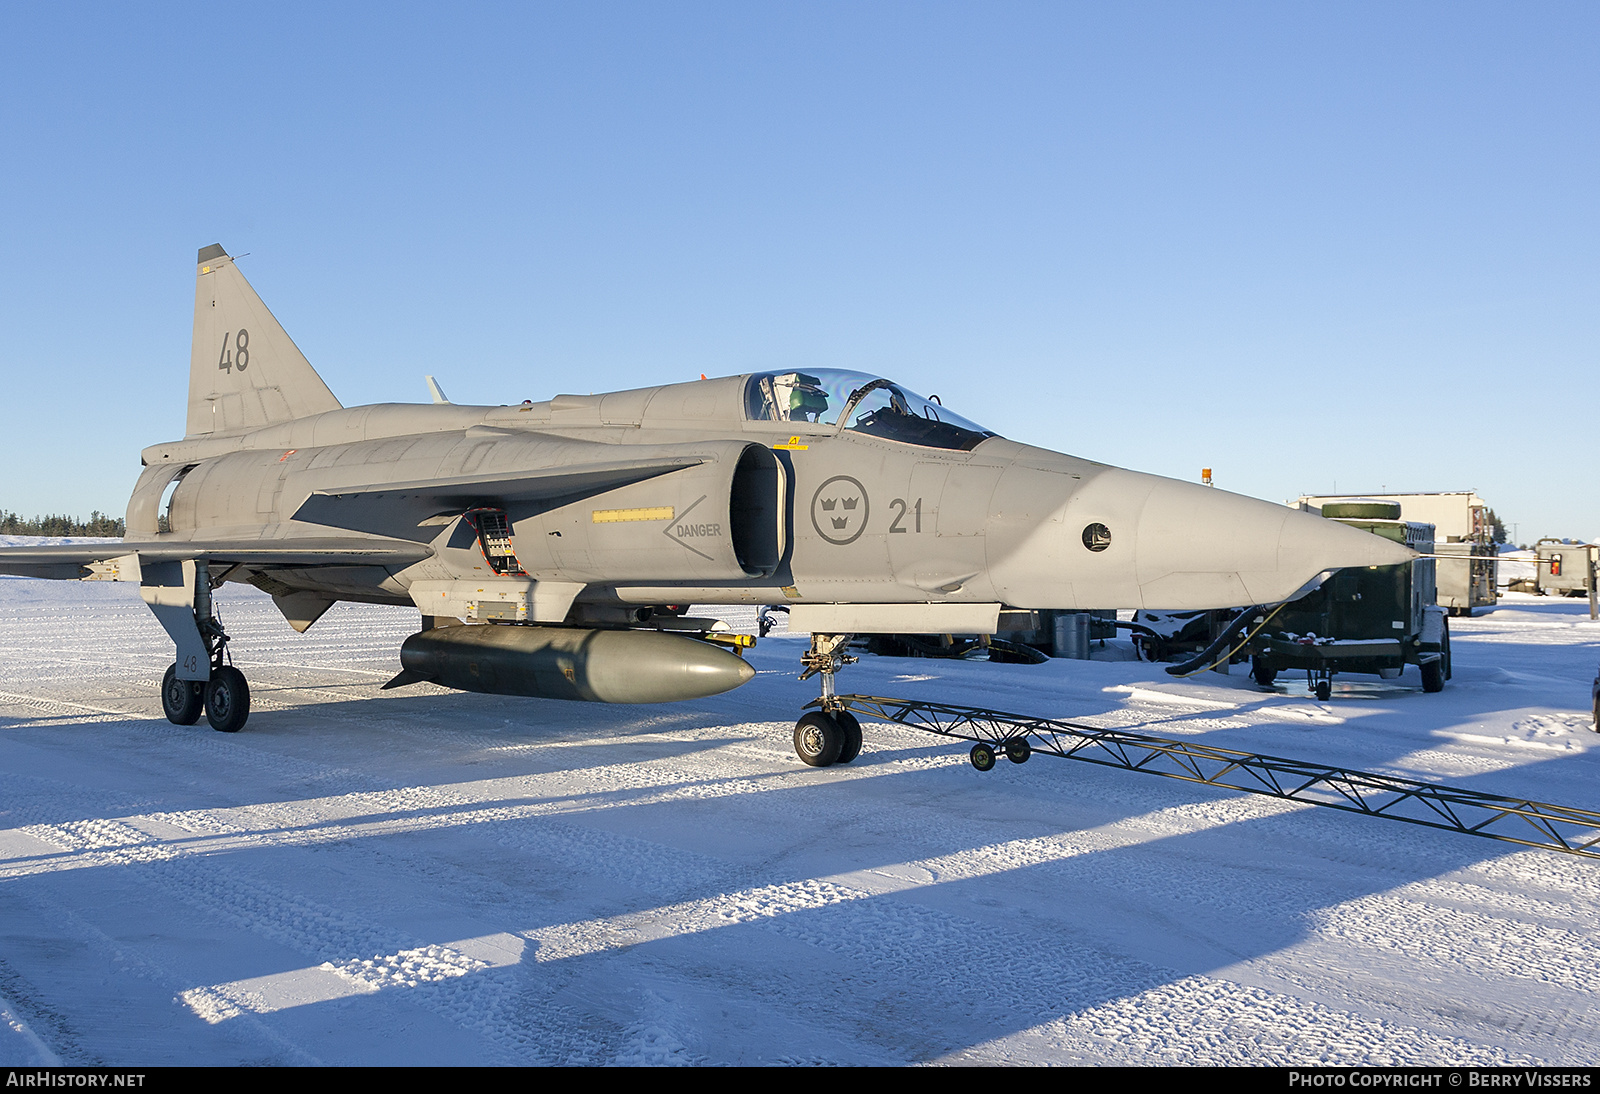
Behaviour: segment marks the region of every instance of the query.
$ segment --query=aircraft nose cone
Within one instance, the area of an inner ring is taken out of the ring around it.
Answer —
[[[1017,606],[1040,607],[1195,610],[1273,603],[1291,598],[1322,572],[1349,567],[1404,564],[1417,556],[1408,547],[1306,512],[1199,485],[1028,449],[1002,482],[993,503],[1005,519],[991,522],[988,541],[996,598]]]
[[[1139,478],[1152,481],[1137,523],[1135,566],[1143,606],[1154,608],[1218,607],[1277,602],[1291,597],[1320,572],[1339,568],[1401,564],[1416,557],[1413,551],[1392,541],[1302,511],[1190,483],[1140,474]]]

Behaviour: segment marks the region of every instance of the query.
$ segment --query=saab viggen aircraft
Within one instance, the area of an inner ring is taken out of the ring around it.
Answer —
[[[792,628],[812,634],[803,669],[822,676],[823,706],[797,726],[796,751],[814,766],[855,758],[861,730],[833,693],[847,638],[861,634],[995,634],[1007,609],[1207,609],[1283,602],[1333,568],[1404,563],[1414,554],[1398,544],[1286,507],[1012,442],[891,380],[832,368],[785,370],[500,406],[451,405],[434,384],[434,403],[343,407],[219,245],[199,251],[186,436],[145,448],[121,543],[0,549],[0,573],[133,581],[177,648],[161,690],[169,720],[237,732],[249,713],[249,686],[229,659],[210,595],[223,582],[247,582],[269,593],[291,626],[302,633],[338,600],[416,606],[422,627],[402,645],[396,686],[418,681],[491,694],[630,703],[694,699],[729,690],[754,676],[740,649],[751,640],[682,614],[687,604],[789,605]]]

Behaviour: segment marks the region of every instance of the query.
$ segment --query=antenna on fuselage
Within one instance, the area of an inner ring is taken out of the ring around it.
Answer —
[[[434,404],[443,405],[448,405],[452,403],[442,390],[435,379],[432,375],[427,375],[425,378]]]

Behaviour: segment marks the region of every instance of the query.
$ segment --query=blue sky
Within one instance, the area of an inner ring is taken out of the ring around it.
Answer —
[[[426,399],[422,374],[433,372],[456,402],[507,402],[800,364],[886,372],[1006,436],[1125,466],[1194,480],[1209,465],[1222,487],[1278,501],[1306,491],[1478,489],[1526,541],[1543,534],[1600,537],[1593,445],[1600,317],[1600,9],[1591,4],[649,4],[535,5],[5,5],[0,13],[0,364],[12,418],[0,442],[0,507],[24,512],[123,510],[142,446],[182,433],[196,248],[221,241],[345,404]]]

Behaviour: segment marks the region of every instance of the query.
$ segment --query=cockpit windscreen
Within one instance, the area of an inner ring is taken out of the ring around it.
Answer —
[[[995,434],[891,381],[862,373],[833,369],[814,369],[805,371],[771,372],[751,376],[746,391],[746,411],[751,420],[805,422],[837,425],[843,419],[844,428],[898,442],[945,449],[968,450]]]

